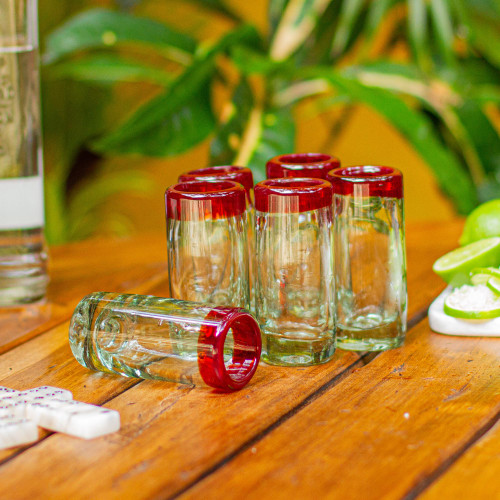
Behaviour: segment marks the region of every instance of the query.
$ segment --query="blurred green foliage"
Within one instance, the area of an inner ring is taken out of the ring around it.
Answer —
[[[425,160],[443,190],[461,214],[470,212],[479,202],[500,197],[500,141],[486,108],[500,105],[500,6],[493,0],[270,0],[266,34],[247,24],[222,0],[189,0],[205,7],[208,21],[213,11],[229,20],[233,27],[213,44],[155,20],[132,15],[134,2],[120,2],[127,10],[92,9],[80,12],[53,31],[46,40],[44,59],[51,86],[63,80],[72,99],[71,110],[59,110],[51,120],[78,120],[78,132],[66,147],[60,170],[51,173],[48,186],[60,206],[49,210],[49,218],[62,221],[52,240],[82,236],[91,224],[93,208],[109,193],[96,176],[91,206],[86,206],[87,198],[76,190],[71,196],[63,189],[77,152],[83,145],[99,155],[135,154],[164,157],[181,154],[212,135],[210,163],[250,165],[258,180],[263,178],[267,158],[294,150],[295,130],[293,108],[304,99],[315,100],[319,108],[339,106],[346,110],[359,103],[367,104],[388,120]],[[152,97],[112,125],[103,120],[103,110],[111,84],[121,82],[145,82],[156,89]],[[114,189],[148,187],[140,178],[126,180],[122,177]],[[218,85],[231,99],[215,110],[213,92]],[[408,56],[402,60],[393,56],[401,46],[408,49]],[[343,126],[341,114],[335,130]],[[57,103],[45,102],[53,110]],[[79,231],[67,232],[77,224]]]

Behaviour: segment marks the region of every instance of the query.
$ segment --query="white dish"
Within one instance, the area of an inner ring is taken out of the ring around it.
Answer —
[[[430,328],[434,331],[442,334],[462,336],[477,336],[500,337],[500,318],[484,320],[471,320],[455,318],[444,313],[444,303],[446,298],[452,291],[451,287],[447,287],[434,301],[429,308],[428,315]]]

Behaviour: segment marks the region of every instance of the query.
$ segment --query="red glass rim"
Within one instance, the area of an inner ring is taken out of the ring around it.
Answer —
[[[185,220],[199,220],[225,218],[243,214],[246,209],[246,192],[242,185],[233,181],[220,180],[216,181],[205,180],[199,181],[182,182],[169,187],[165,193],[166,214],[168,219]]]
[[[248,194],[254,187],[253,175],[251,169],[247,167],[228,165],[222,166],[215,166],[199,169],[191,170],[180,175],[178,181],[183,182],[197,180],[228,180],[238,182],[243,185]]]
[[[287,177],[307,177],[327,179],[327,175],[330,170],[340,167],[341,164],[339,159],[331,155],[320,153],[295,153],[293,154],[286,154],[277,156],[269,160],[266,165],[266,173],[268,179]]]
[[[250,381],[256,370],[260,360],[262,346],[260,328],[254,317],[244,309],[221,307],[213,308],[205,319],[207,323],[200,329],[198,355],[198,367],[203,380],[208,386],[227,391],[232,391],[241,389]],[[226,363],[224,359],[224,346],[230,329],[232,332],[234,345],[231,361]],[[213,349],[206,350],[207,343]]]
[[[327,179],[332,183],[334,194],[345,195],[351,195],[361,197],[370,197],[403,198],[403,177],[401,172],[395,168],[384,166],[378,166],[365,165],[359,166],[342,167],[329,172]]]
[[[255,202],[256,210],[263,212],[276,213],[291,213],[315,210],[332,205],[332,187],[330,183],[322,179],[310,178],[300,178],[286,177],[277,179],[269,179],[259,182],[255,187]]]

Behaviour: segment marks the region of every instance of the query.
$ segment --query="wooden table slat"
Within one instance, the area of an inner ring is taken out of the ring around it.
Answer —
[[[273,484],[274,498],[326,498],[334,491],[336,498],[403,498],[467,442],[476,432],[496,419],[500,410],[500,379],[492,375],[498,367],[500,344],[497,339],[477,338],[455,338],[431,333],[425,320],[413,330],[406,344],[400,349],[384,352],[367,365],[353,373],[247,450],[186,493],[185,498],[217,498],[222,484],[226,490],[237,490],[241,498],[260,498],[265,495],[268,484]]]

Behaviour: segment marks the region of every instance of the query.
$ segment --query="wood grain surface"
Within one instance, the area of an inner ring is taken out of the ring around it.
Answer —
[[[119,432],[89,441],[41,431],[38,443],[0,452],[0,498],[204,498],[408,498],[468,498],[457,494],[467,490],[475,498],[493,498],[499,487],[498,422],[500,410],[499,366],[500,340],[441,336],[430,332],[425,316],[428,305],[445,286],[430,270],[433,260],[456,246],[462,222],[451,224],[413,224],[407,231],[410,332],[404,347],[383,353],[357,354],[338,350],[333,361],[324,365],[297,369],[272,367],[261,364],[249,386],[234,394],[224,394],[208,388],[124,378],[86,370],[73,359],[67,341],[68,319],[76,303],[89,291],[118,290],[166,295],[165,250],[162,236],[145,240],[86,242],[53,250],[53,277],[47,305],[34,307],[31,313],[21,310],[0,314],[0,346],[0,384],[20,390],[46,384],[73,390],[75,399],[119,410],[123,426]],[[484,480],[484,487],[457,487],[465,479],[472,484],[474,468]],[[3,327],[18,318],[17,333],[8,337]]]

